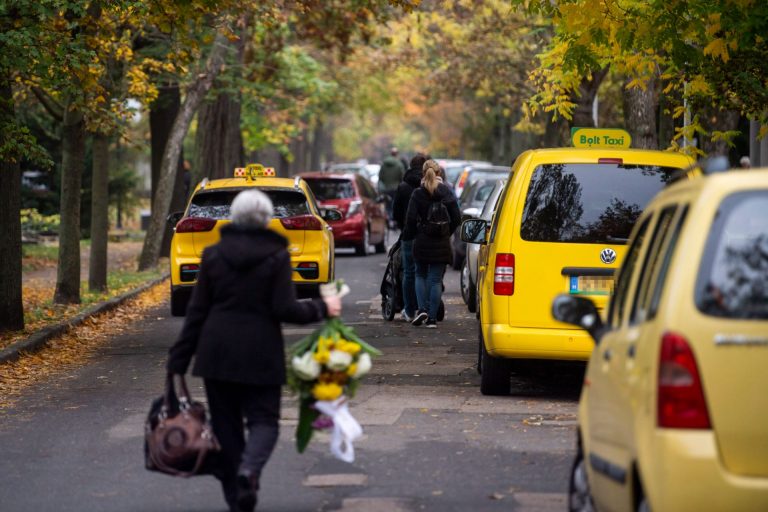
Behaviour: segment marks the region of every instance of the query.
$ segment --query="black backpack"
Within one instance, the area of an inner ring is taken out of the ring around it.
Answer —
[[[439,200],[431,202],[427,211],[425,219],[422,222],[420,227],[422,232],[431,237],[438,238],[444,238],[450,236],[450,216],[447,208],[443,201]]]

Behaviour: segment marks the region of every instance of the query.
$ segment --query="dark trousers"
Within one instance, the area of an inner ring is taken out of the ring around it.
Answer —
[[[206,379],[205,386],[213,430],[222,448],[216,470],[214,474],[221,482],[226,501],[230,504],[235,502],[237,492],[236,481],[238,471],[247,471],[253,475],[253,481],[258,482],[259,477],[277,442],[279,431],[281,386],[260,386]],[[244,419],[248,430],[248,436],[246,441],[244,430]]]

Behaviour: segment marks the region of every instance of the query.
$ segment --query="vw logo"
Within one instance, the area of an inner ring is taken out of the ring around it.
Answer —
[[[609,248],[604,248],[600,253],[600,257],[601,261],[605,264],[609,264],[613,263],[616,259],[616,253],[613,249]]]

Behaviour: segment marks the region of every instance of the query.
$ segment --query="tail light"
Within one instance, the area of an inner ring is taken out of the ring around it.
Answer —
[[[621,158],[599,158],[598,161],[599,164],[613,164],[622,165],[623,163],[623,159]]]
[[[321,230],[322,228],[321,221],[314,216],[307,214],[308,215],[303,215],[281,218],[280,221],[284,228],[290,230]]]
[[[661,344],[658,380],[657,421],[659,427],[666,428],[707,429],[711,428],[711,424],[695,357],[688,343],[684,337],[678,334],[668,332],[663,335]]]
[[[180,281],[185,282],[194,282],[199,271],[200,266],[197,264],[184,264],[180,266]]]
[[[361,211],[362,201],[360,200],[354,200],[349,203],[349,205],[348,210],[346,214],[347,217],[350,217]]]
[[[514,254],[496,254],[494,274],[494,295],[514,295],[515,259]]]
[[[294,270],[298,272],[302,278],[307,279],[317,279],[319,276],[319,266],[317,262],[300,262]]]
[[[211,231],[217,223],[216,219],[193,217],[189,217],[182,219],[175,227],[177,233],[202,232]]]

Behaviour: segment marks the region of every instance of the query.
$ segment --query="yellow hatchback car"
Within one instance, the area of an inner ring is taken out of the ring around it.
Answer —
[[[657,196],[637,221],[604,323],[591,300],[566,294],[556,298],[551,309],[556,318],[587,329],[597,343],[589,362],[579,405],[579,449],[571,477],[569,509],[611,511],[768,511],[768,170],[726,172],[674,183]]]
[[[646,150],[561,148],[526,151],[517,158],[490,225],[483,220],[468,220],[462,224],[462,239],[469,243],[488,244],[481,252],[484,261],[478,262],[477,294],[479,317],[478,369],[481,373],[481,393],[489,395],[509,394],[512,360],[587,360],[593,349],[593,342],[586,332],[553,320],[549,308],[555,296],[562,292],[594,298],[599,308],[604,308],[613,287],[613,275],[625,252],[625,245],[632,226],[644,207],[676,171],[694,164],[689,157],[679,153]]]
[[[268,227],[286,237],[293,267],[293,280],[300,292],[312,294],[319,284],[333,281],[335,273],[334,242],[332,231],[326,221],[341,220],[341,214],[337,210],[318,207],[313,194],[304,180],[300,178],[277,178],[273,169],[256,164],[236,169],[233,178],[210,180],[204,179],[195,189],[183,214],[178,215],[170,250],[171,282],[171,312],[173,316],[183,316],[196,281],[203,251],[207,247],[218,242],[220,237],[219,231],[222,226],[230,222],[230,206],[235,196],[243,190],[255,187],[267,194],[273,203],[274,213]]]

